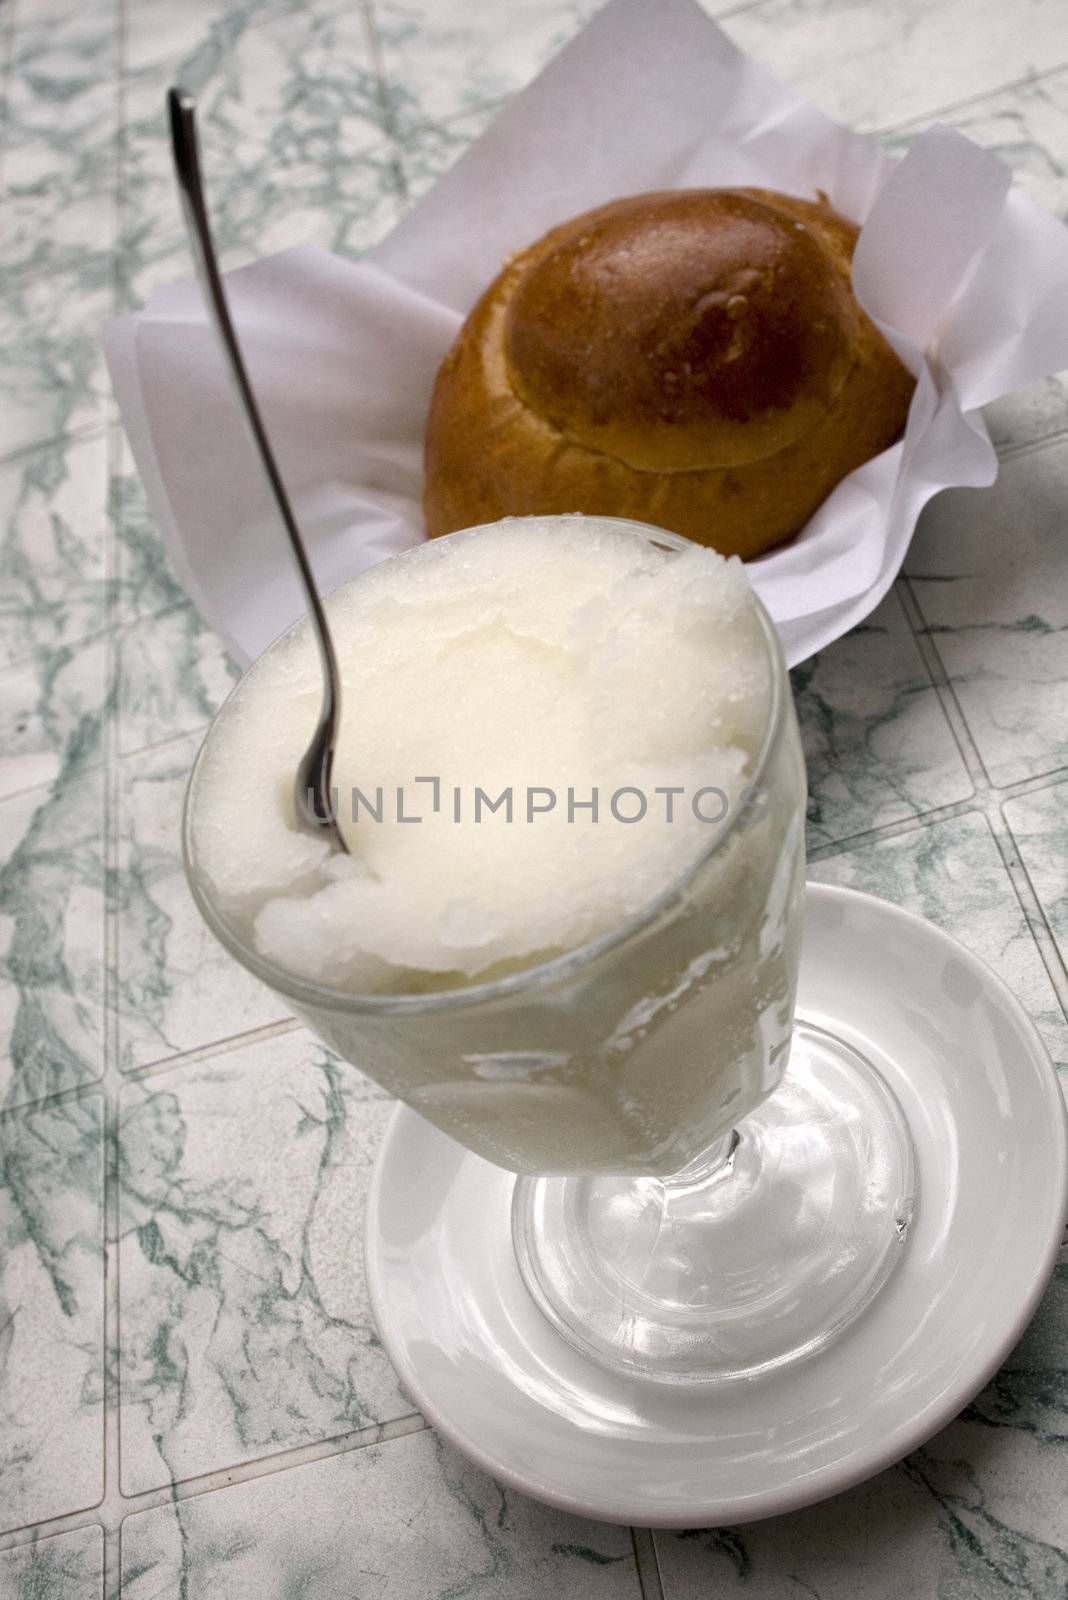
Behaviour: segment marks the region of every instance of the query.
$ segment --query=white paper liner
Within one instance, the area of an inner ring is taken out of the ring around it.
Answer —
[[[355,265],[313,248],[288,251],[228,275],[227,287],[253,383],[323,591],[424,537],[420,506],[423,433],[433,378],[464,317],[509,254],[568,217],[617,196],[670,187],[756,185],[807,196],[823,189],[838,210],[863,224],[854,262],[855,293],[918,379],[904,438],[845,479],[790,544],[749,564],[750,577],[778,625],[790,665],[804,659],[868,615],[892,584],[926,500],[943,487],[992,483],[997,460],[977,407],[1015,387],[1068,366],[1068,230],[1011,190],[1009,169],[950,129],[930,128],[896,164],[872,141],[836,125],[737,51],[693,0],[611,0],[374,251]],[[105,333],[107,359],[135,461],[174,565],[206,617],[241,662],[251,660],[306,607],[197,287],[187,282],[156,292],[144,311],[112,321]]]

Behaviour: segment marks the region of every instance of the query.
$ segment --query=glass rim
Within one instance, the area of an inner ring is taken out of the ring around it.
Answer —
[[[693,861],[645,905],[618,924],[579,945],[494,979],[423,992],[363,993],[318,984],[295,975],[247,945],[217,909],[199,883],[192,840],[191,800],[211,730],[209,725],[192,766],[183,801],[182,848],[185,877],[199,914],[220,943],[245,969],[299,1007],[354,1014],[434,1012],[487,1003],[545,987],[569,977],[653,924],[664,912],[684,898],[690,883],[735,835],[745,812],[739,807],[731,821]],[[785,712],[787,670],[775,625],[756,592],[750,588],[771,669],[771,699],[763,737],[748,787],[757,787],[778,744]],[[640,529],[655,542],[681,553],[697,543],[636,519],[598,517],[597,522],[613,522]],[[305,619],[300,617],[278,637],[283,638]],[[245,675],[230,693],[236,693]]]

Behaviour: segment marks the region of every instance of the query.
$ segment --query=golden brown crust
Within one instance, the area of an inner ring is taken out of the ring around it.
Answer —
[[[903,426],[914,382],[852,297],[849,274],[856,229],[825,204],[754,190],[670,192],[615,202],[565,224],[514,257],[476,305],[437,376],[427,431],[425,514],[431,536],[508,515],[582,511],[647,520],[728,553],[750,558],[793,536],[842,477],[891,443]]]

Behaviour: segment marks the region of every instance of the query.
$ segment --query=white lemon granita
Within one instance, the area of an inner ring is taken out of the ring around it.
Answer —
[[[519,518],[435,540],[371,569],[333,594],[326,603],[343,680],[342,728],[333,777],[339,822],[350,854],[296,826],[293,777],[317,714],[321,676],[308,625],[298,623],[249,670],[214,723],[202,757],[192,829],[198,867],[214,904],[253,949],[295,976],[356,993],[416,991],[471,983],[577,946],[623,922],[662,892],[715,840],[740,805],[767,725],[771,687],[766,645],[743,565],[699,547],[667,552],[636,527],[604,518]]]

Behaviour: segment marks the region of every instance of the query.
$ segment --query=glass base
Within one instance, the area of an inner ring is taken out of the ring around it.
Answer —
[[[845,1041],[814,1025],[796,1024],[788,1070],[779,1088],[717,1147],[671,1179],[588,1176],[518,1178],[511,1221],[518,1262],[528,1290],[566,1340],[603,1365],[667,1382],[710,1383],[752,1378],[813,1354],[839,1335],[869,1304],[900,1260],[917,1198],[911,1135],[895,1098],[871,1062]]]

